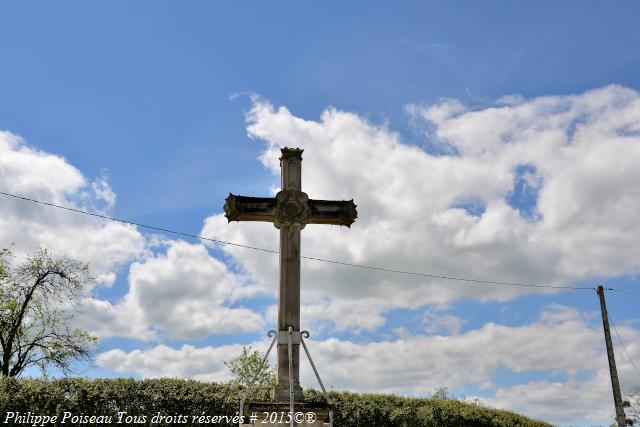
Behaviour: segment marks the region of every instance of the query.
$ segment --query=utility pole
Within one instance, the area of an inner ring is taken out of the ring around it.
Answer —
[[[605,301],[603,286],[598,286],[597,291],[600,302],[605,339],[609,366],[616,414],[616,420],[619,427],[626,427],[626,416],[623,407],[620,388],[611,338],[608,318]]]

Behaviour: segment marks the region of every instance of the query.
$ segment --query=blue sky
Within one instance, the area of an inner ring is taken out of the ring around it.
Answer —
[[[225,225],[220,216],[226,194],[269,195],[278,182],[277,147],[295,144],[305,148],[303,186],[313,198],[356,198],[360,218],[352,229],[304,230],[303,251],[307,255],[430,273],[493,280],[594,286],[603,281],[612,287],[639,292],[636,208],[640,208],[638,191],[640,58],[636,3],[566,2],[411,2],[233,3],[144,1],[97,4],[66,1],[53,4],[26,2],[2,5],[0,86],[1,190],[185,232],[277,249],[277,233],[269,224]],[[444,385],[456,395],[479,396],[489,403],[562,424],[608,424],[613,414],[595,292],[536,293],[528,290],[481,286],[362,271],[305,260],[303,264],[303,314],[315,338],[321,373],[337,388],[422,395]],[[103,281],[86,294],[88,308],[77,321],[100,336],[102,357],[87,376],[178,376],[225,380],[222,362],[237,353],[240,344],[266,345],[264,335],[274,322],[276,258],[147,232],[3,200],[2,247],[14,242],[17,253],[44,246],[87,258]],[[637,366],[640,354],[636,296],[608,293],[609,310]],[[487,351],[477,366],[478,375],[459,376],[483,348],[501,352],[522,344],[521,365]],[[408,362],[384,357],[407,346],[423,350],[410,381],[400,369]],[[640,382],[622,351],[617,352],[621,378],[627,390]],[[368,367],[366,380],[350,380],[346,372],[357,353]],[[552,405],[559,394],[582,402],[569,410]],[[553,339],[568,336],[566,349],[558,349]],[[173,314],[163,317],[145,298]],[[533,357],[537,352],[553,354],[553,361]],[[191,365],[190,358],[215,361]],[[174,359],[174,371],[162,366]]]

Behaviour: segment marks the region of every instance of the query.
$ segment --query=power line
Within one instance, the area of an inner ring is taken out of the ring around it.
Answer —
[[[615,324],[613,320],[609,314],[609,319],[613,327],[619,341],[626,355],[638,376],[640,377],[640,372],[631,358],[615,326]]]
[[[300,256],[302,258],[335,264],[359,268],[381,271],[400,274],[448,280],[452,280],[465,282],[469,282],[481,284],[489,284],[511,286],[560,289],[583,290],[592,290],[595,288],[589,287],[574,287],[565,285],[553,284],[539,284],[512,282],[494,281],[448,276],[438,275],[427,273],[414,272],[399,270],[388,268],[356,264],[345,262],[305,256]]]
[[[390,268],[365,265],[321,258],[301,255],[302,259],[310,260],[363,269],[406,275],[481,284],[524,287],[558,289],[579,290],[595,290],[591,287],[579,287],[557,284],[541,284],[485,280],[432,274],[431,273],[413,272]],[[77,209],[63,206],[26,197],[16,195],[0,191],[0,194],[9,197],[77,213],[148,229],[186,237],[194,238],[215,243],[270,253],[278,254],[279,251],[252,246],[210,238],[188,233],[181,232],[165,228],[135,222]],[[632,293],[632,292],[613,289],[608,289],[614,291]]]
[[[223,241],[192,234],[181,232],[159,227],[144,224],[90,212],[82,210],[58,205],[12,194],[0,191],[0,194],[22,200],[48,206],[73,212],[108,220],[136,226],[157,231],[169,233],[186,237],[196,238],[221,244],[230,245],[255,250],[272,253],[279,253],[278,251],[230,242]]]
[[[607,290],[623,293],[627,294],[636,295],[640,296],[640,293],[631,291],[618,289],[610,288],[604,288]]]

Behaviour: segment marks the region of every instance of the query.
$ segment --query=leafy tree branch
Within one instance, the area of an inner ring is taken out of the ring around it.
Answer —
[[[73,361],[91,358],[91,352],[97,338],[80,329],[72,329],[69,325],[71,317],[65,309],[78,301],[82,288],[93,280],[87,264],[67,257],[56,256],[43,249],[28,257],[25,262],[14,267],[8,262],[13,253],[8,249],[0,249],[0,374],[4,377],[17,377],[28,367],[36,366],[45,371],[49,366],[53,366],[65,373],[70,373]]]

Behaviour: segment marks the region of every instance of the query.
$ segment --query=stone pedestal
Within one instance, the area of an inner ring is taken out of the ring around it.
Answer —
[[[288,399],[290,394],[289,384],[285,383],[278,383],[274,389],[272,394],[272,398],[277,401],[284,401]],[[293,383],[293,396],[294,400],[298,400],[303,398],[303,390],[299,383]]]
[[[244,413],[245,424],[242,425],[248,427],[269,426],[286,427],[290,426],[288,415],[290,407],[288,402],[252,402],[247,404]],[[331,407],[325,403],[315,403],[297,402],[294,406],[294,420],[301,420],[301,422],[293,422],[296,427],[324,427],[329,426],[329,414]],[[249,417],[254,414],[257,416],[257,420],[250,422]]]

